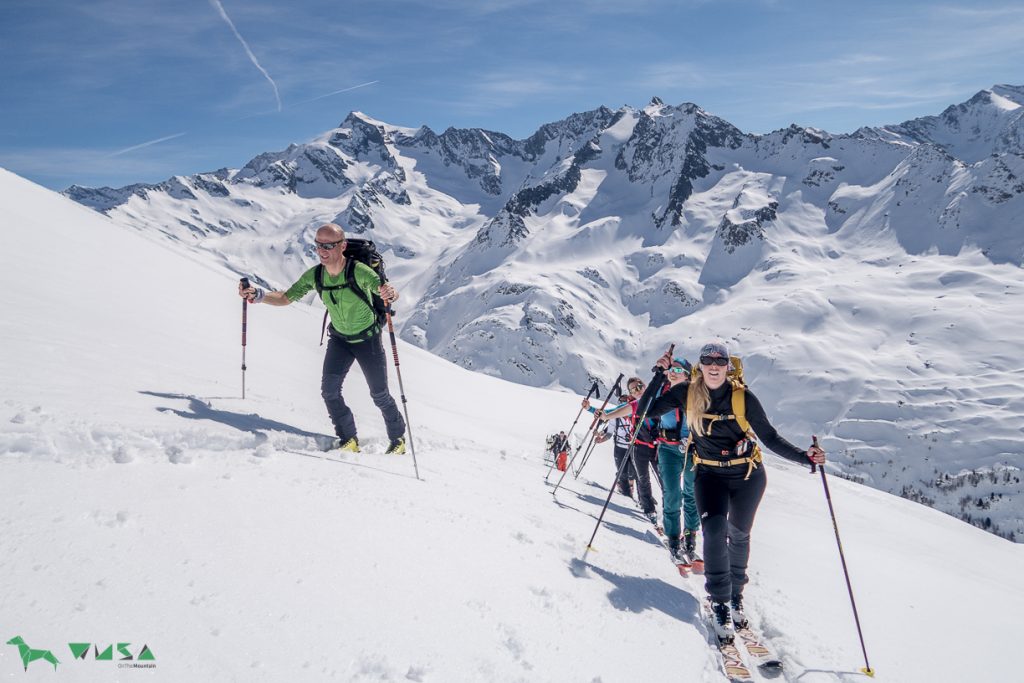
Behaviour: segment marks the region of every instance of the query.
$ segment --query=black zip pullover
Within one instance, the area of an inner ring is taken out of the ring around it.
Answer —
[[[766,447],[786,459],[803,464],[809,463],[805,450],[795,446],[782,437],[770,423],[759,400],[748,388],[746,392],[745,416],[757,436]],[[729,460],[734,458],[733,450],[739,442],[747,436],[735,420],[714,421],[706,436],[700,436],[690,427],[696,446],[698,455],[703,459]],[[648,414],[659,415],[678,407],[685,412],[689,383],[684,383],[671,388],[651,403]],[[710,391],[710,403],[707,414],[732,415],[732,386],[726,381],[721,387]]]

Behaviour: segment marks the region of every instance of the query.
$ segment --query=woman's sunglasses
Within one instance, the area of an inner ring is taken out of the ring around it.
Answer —
[[[715,356],[700,356],[700,364],[710,366],[712,365],[722,367],[729,365],[729,359],[727,358]]]

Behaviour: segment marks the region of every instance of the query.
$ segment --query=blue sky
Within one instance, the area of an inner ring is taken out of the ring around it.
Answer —
[[[339,124],[351,109],[406,127],[481,127],[525,138],[541,124],[599,106],[644,105],[655,94],[668,103],[694,102],[748,132],[765,132],[796,123],[837,133],[936,113],[996,83],[1024,84],[1024,4],[1017,2],[853,2],[765,0],[409,0],[394,1],[262,0],[1,0],[0,5],[0,166],[57,190],[72,184],[117,186],[243,164],[257,154],[305,141]]]

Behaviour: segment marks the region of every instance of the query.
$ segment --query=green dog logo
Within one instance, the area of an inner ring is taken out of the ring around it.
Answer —
[[[50,650],[31,649],[19,635],[7,641],[7,644],[17,646],[26,672],[30,662],[41,659],[49,662],[54,665],[55,671],[59,662]]]

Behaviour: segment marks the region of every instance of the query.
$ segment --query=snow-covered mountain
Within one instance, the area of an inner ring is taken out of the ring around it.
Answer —
[[[769,411],[803,432],[819,432],[852,478],[928,503],[1010,538],[1024,534],[1024,485],[1020,480],[1024,371],[1018,356],[1024,249],[1024,147],[1021,143],[1022,87],[997,85],[940,115],[844,135],[795,126],[765,135],[749,135],[693,104],[670,106],[656,99],[644,108],[597,109],[546,125],[523,141],[493,131],[395,127],[356,112],[316,140],[256,157],[244,167],[117,189],[69,188],[65,194],[132,228],[162,235],[272,287],[287,287],[312,260],[312,230],[332,219],[380,244],[406,304],[397,320],[402,338],[469,369],[533,386],[582,388],[596,378],[604,386],[620,372],[640,374],[670,342],[690,356],[706,337],[723,336],[746,361],[748,378]]]
[[[936,146],[962,162],[972,164],[991,156],[1008,153],[1019,155],[1024,147],[1024,86],[997,85],[980,92],[966,102],[950,106],[938,116],[929,116],[905,122],[899,125],[860,129],[854,134],[862,137],[901,142],[909,145],[930,144]]]
[[[555,499],[544,482],[543,437],[555,426],[566,428],[579,403],[569,394],[516,384],[466,370],[404,342],[398,342],[421,479],[416,480],[410,456],[383,456],[384,427],[357,372],[346,388],[366,451],[358,455],[326,456],[313,448],[329,424],[319,394],[318,311],[298,306],[248,308],[248,397],[239,399],[239,302],[230,270],[200,262],[192,248],[129,229],[0,169],[0,291],[5,292],[0,361],[0,633],[54,653],[59,663],[23,662],[16,647],[0,643],[0,675],[11,680],[294,681],[541,681],[725,681],[700,616],[701,580],[681,578],[630,500],[616,494],[585,563],[580,559],[613,476],[610,445],[599,446],[580,479],[568,478]],[[830,486],[871,663],[878,682],[935,683],[1007,679],[1024,599],[1019,574],[1024,548],[887,493],[833,477]],[[821,483],[800,466],[768,455],[769,485],[754,528],[747,612],[785,662],[782,680],[819,683],[859,680],[863,660]],[[112,643],[137,655],[145,645],[156,659],[132,662],[95,656]],[[830,347],[846,343],[850,330],[822,329]],[[80,659],[67,644],[83,641],[97,646]],[[781,425],[804,406],[790,404],[776,416]],[[784,427],[791,439],[808,433]]]

